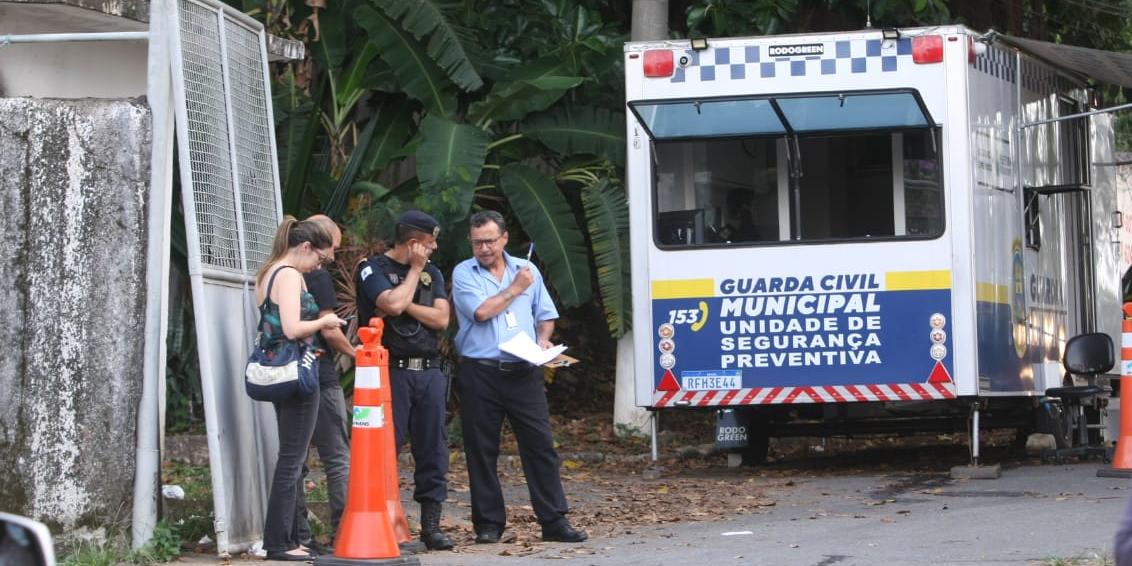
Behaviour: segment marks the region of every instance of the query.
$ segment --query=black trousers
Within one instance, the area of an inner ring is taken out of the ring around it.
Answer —
[[[279,452],[271,485],[264,527],[264,550],[269,551],[287,551],[295,548],[299,545],[300,507],[299,500],[303,493],[303,477],[302,473],[317,418],[319,394],[313,394],[306,396],[295,396],[285,401],[273,403],[276,412]]]
[[[560,520],[568,511],[559,471],[559,456],[554,448],[542,370],[536,367],[514,371],[506,371],[471,361],[462,361],[459,371],[459,387],[463,424],[464,446],[470,482],[473,526],[478,534],[487,524],[502,529],[506,524],[506,510],[497,472],[500,439],[503,417],[507,418],[515,435],[533,509],[539,522],[548,525]]]
[[[447,378],[440,369],[414,370],[390,368],[390,382],[393,405],[393,418],[398,453],[403,446],[407,437],[411,439],[411,450],[414,460],[414,500],[420,502],[426,500],[444,502],[447,496],[447,477],[449,458],[446,422],[446,400]]]
[[[323,359],[320,364],[320,385],[318,414],[312,440],[313,445],[317,448],[325,473],[330,514],[331,540],[336,533],[346,504],[350,455],[350,444],[344,395],[338,380],[338,372],[333,362]],[[312,535],[307,517],[307,509],[304,494],[300,489],[298,534],[300,542],[310,540]],[[308,470],[304,464],[303,477]]]

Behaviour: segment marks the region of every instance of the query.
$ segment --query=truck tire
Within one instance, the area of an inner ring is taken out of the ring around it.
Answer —
[[[764,428],[757,430],[753,430],[749,433],[747,446],[741,449],[742,459],[742,465],[747,466],[758,466],[766,463],[769,450],[769,432]]]

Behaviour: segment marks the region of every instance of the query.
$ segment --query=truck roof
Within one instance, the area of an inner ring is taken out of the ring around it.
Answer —
[[[884,30],[876,28],[836,32],[804,33],[718,38],[706,38],[709,45],[747,45],[761,43],[781,43],[803,39],[817,40],[846,39],[880,36]],[[903,36],[908,37],[925,34],[954,34],[963,33],[975,35],[980,34],[962,25],[938,26],[906,28],[893,28]],[[624,52],[633,52],[659,48],[689,48],[691,39],[661,40],[629,42],[624,43]]]
[[[950,35],[961,34],[975,36],[989,43],[1000,43],[1039,59],[1048,65],[1077,80],[1091,79],[1103,83],[1132,88],[1132,54],[1094,49],[1011,36],[992,31],[985,34],[961,25],[944,25],[927,27],[891,28],[902,37],[913,37],[921,35]],[[724,38],[705,38],[709,47],[730,47],[748,45],[778,45],[794,43],[801,41],[827,41],[881,37],[887,29],[872,28],[852,31],[789,34]],[[652,49],[691,49],[691,39],[673,39],[668,40],[625,42],[624,52],[641,52]]]

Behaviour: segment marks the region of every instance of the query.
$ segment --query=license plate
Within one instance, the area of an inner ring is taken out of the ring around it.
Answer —
[[[709,371],[687,371],[681,372],[681,381],[682,389],[686,391],[739,390],[742,386],[741,372],[737,371],[717,370]]]

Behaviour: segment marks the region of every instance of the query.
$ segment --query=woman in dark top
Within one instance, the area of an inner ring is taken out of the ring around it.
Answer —
[[[285,341],[309,341],[324,328],[335,328],[346,323],[332,313],[319,317],[319,308],[305,286],[302,274],[315,269],[331,257],[332,244],[331,235],[318,223],[298,220],[288,215],[276,232],[271,256],[258,271],[255,290],[258,304],[267,305],[260,323],[260,346],[269,350]],[[304,561],[313,559],[312,553],[298,542],[298,497],[303,486],[301,470],[316,422],[319,395],[312,394],[274,403],[278,426],[279,453],[271,486],[264,526],[264,546],[269,560]]]

